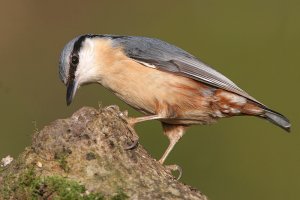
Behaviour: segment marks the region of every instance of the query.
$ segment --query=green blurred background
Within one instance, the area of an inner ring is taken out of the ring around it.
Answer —
[[[212,200],[300,199],[300,154],[299,107],[300,55],[300,1],[278,0],[263,0],[241,1],[237,0],[151,1],[34,1],[2,1],[0,3],[0,63],[1,69],[0,78],[1,120],[0,141],[0,157],[8,155],[16,156],[29,144],[36,125],[39,129],[58,118],[66,118],[82,106],[98,107],[99,101],[104,105],[117,104],[123,109],[128,109],[131,116],[139,115],[99,85],[89,85],[80,89],[72,105],[67,107],[65,101],[65,88],[58,77],[58,61],[60,52],[67,41],[80,34],[87,33],[104,33],[147,36],[159,38],[174,44],[190,52],[232,79],[243,89],[265,104],[289,117],[293,125],[291,134],[287,134],[282,130],[265,121],[252,117],[239,117],[222,120],[212,126],[193,126],[178,144],[167,160],[167,164],[179,164],[184,170],[182,181],[199,189]],[[156,158],[160,158],[168,143],[158,122],[146,122],[137,126],[141,144]]]

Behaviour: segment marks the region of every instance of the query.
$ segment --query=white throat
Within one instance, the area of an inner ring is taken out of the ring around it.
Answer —
[[[80,85],[93,82],[96,82],[99,77],[97,71],[98,73],[98,68],[97,63],[95,59],[96,58],[95,45],[93,39],[87,38],[83,43],[81,49],[79,53],[79,64],[76,71],[75,76],[79,84]]]

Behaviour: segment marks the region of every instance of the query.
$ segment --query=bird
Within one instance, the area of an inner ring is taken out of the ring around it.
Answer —
[[[128,122],[132,127],[137,123],[152,120],[159,120],[162,125],[164,134],[169,138],[169,144],[159,161],[162,165],[175,145],[185,133],[188,127],[192,125],[205,125],[214,123],[223,118],[238,116],[253,116],[265,119],[280,127],[290,133],[291,124],[285,116],[269,108],[251,96],[222,74],[183,49],[159,39],[140,36],[135,36],[100,34],[84,34],[76,37],[67,43],[61,52],[59,64],[59,75],[61,80],[67,87],[66,99],[67,105],[71,104],[77,91],[80,86],[92,83],[98,83],[105,87],[130,106],[144,114],[142,117],[128,118]]]

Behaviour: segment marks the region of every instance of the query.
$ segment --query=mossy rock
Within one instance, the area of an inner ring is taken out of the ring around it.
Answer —
[[[70,178],[55,175],[53,176],[45,176],[41,175],[40,169],[36,166],[28,166],[26,167],[20,163],[13,163],[11,167],[6,169],[2,169],[2,175],[5,174],[4,176],[1,176],[2,179],[0,187],[0,199],[6,200],[7,199],[37,200],[44,199],[69,200],[102,200],[106,199],[119,200],[128,199],[128,197],[121,189],[115,194],[110,197],[106,197],[101,193],[97,193],[89,192],[84,185],[74,180],[68,179]]]

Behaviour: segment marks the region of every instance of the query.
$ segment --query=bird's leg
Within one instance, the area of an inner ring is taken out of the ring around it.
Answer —
[[[138,123],[151,120],[162,119],[163,117],[159,115],[151,115],[149,116],[145,116],[133,118],[128,118],[127,121],[128,121],[129,125],[133,126]]]
[[[128,127],[132,133],[133,132],[134,132],[133,126],[137,123],[139,123],[145,121],[153,120],[158,119],[159,119],[163,118],[159,115],[149,115],[151,116],[146,116],[134,118],[127,118],[125,119],[129,126]],[[125,150],[130,150],[134,149],[138,146],[139,142],[138,144],[138,137],[137,139],[133,140],[132,144],[128,145],[130,146],[125,147]]]
[[[162,123],[164,131],[164,133],[168,138],[170,142],[169,146],[168,147],[159,161],[162,165],[174,147],[175,145],[183,135],[185,132],[185,128],[186,130],[187,126],[179,125],[174,125]],[[170,170],[175,171],[179,171],[179,175],[177,179],[181,179],[180,178],[182,174],[182,169],[177,165],[167,165],[169,166],[165,166]]]

